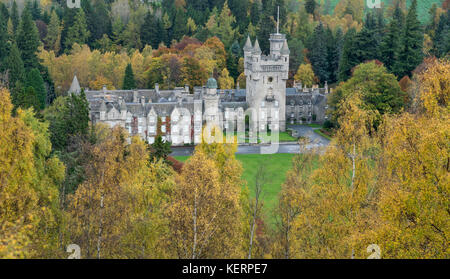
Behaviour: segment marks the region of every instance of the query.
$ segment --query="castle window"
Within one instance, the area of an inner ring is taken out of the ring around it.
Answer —
[[[272,83],[273,81],[273,77],[269,77],[268,80],[269,83]]]
[[[155,126],[149,126],[149,132],[150,134],[154,134],[156,129],[155,130]]]

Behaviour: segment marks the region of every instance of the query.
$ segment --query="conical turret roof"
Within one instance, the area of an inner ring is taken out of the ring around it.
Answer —
[[[255,44],[253,51],[254,54],[261,54],[262,52],[259,45],[258,39],[256,39]]]
[[[253,49],[253,47],[249,36],[248,35],[246,43],[244,47],[244,51],[252,51]]]
[[[99,110],[103,112],[106,112],[107,108],[104,100],[102,100],[100,107],[100,109]]]
[[[70,93],[74,93],[77,94],[81,92],[81,88],[76,75],[75,74],[72,82],[72,83],[68,92]]]
[[[284,42],[281,50],[281,54],[284,55],[289,55],[290,53],[289,46],[288,48],[287,40],[284,40]]]

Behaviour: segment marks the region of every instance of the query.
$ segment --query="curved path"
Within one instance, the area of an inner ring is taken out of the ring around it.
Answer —
[[[318,128],[312,128],[308,126],[302,125],[291,125],[287,128],[290,128],[298,132],[299,137],[306,137],[310,139],[311,143],[307,145],[307,149],[315,148],[319,148],[328,146],[329,140],[315,133],[314,130]],[[282,153],[295,154],[300,152],[299,145],[298,143],[279,143],[278,150],[274,153]],[[236,154],[261,154],[261,145],[239,145]],[[188,147],[172,147],[172,151],[171,156],[190,156],[193,152],[195,147],[190,146]]]

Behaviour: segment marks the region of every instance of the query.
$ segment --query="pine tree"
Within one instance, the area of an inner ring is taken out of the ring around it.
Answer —
[[[260,8],[261,9],[259,2],[260,1],[253,1],[252,5],[251,3],[250,14],[250,21],[253,26],[258,26],[260,21],[261,12]]]
[[[357,65],[358,61],[357,60],[354,52],[353,51],[356,32],[354,28],[349,29],[344,37],[344,41],[342,53],[339,65],[338,74],[338,81],[346,81],[351,75],[351,71],[353,67]]]
[[[155,142],[150,146],[150,159],[153,161],[162,159],[167,162],[167,158],[172,152],[171,148],[171,143],[167,141],[163,141],[163,140],[160,134],[155,138]]]
[[[150,45],[153,49],[157,49],[162,41],[164,41],[164,34],[163,34],[165,31],[160,20],[154,15],[153,15],[149,12],[147,12],[144,22],[141,28],[141,41],[143,45]]]
[[[7,24],[6,19],[3,14],[4,13],[0,12],[0,73],[4,71],[5,69],[4,65],[4,61],[6,58],[8,50],[7,39],[8,39]]]
[[[46,91],[43,78],[42,77],[38,69],[37,68],[33,68],[27,73],[25,86],[28,88],[28,87],[32,87],[34,90],[37,98],[39,102],[39,106],[40,110],[45,108],[46,100]]]
[[[400,53],[398,59],[394,65],[394,69],[393,72],[400,78],[406,75],[411,76],[411,72],[423,61],[423,54],[422,50],[423,44],[423,32],[420,21],[418,20],[417,11],[417,0],[413,0],[407,14],[403,33],[402,38]]]
[[[326,32],[327,36],[327,49],[329,65],[329,83],[333,83],[337,81],[339,64],[340,59],[342,51],[343,39],[343,35],[341,27],[336,31],[336,35],[334,37],[331,30],[328,27]]]
[[[362,29],[356,36],[354,43],[354,47],[353,52],[354,50],[358,65],[366,61],[371,60],[378,59],[380,56],[378,52],[380,48],[379,49],[379,45],[377,25],[376,20],[372,12],[368,12],[366,16],[366,20]]]
[[[9,51],[7,56],[4,62],[5,67],[8,71],[9,77],[9,84],[11,88],[15,86],[18,81],[23,81],[24,79],[25,73],[23,61],[22,61],[19,50],[16,43],[12,42],[8,48]]]
[[[35,68],[39,65],[38,58],[36,53],[40,44],[39,34],[36,26],[32,18],[30,11],[26,8],[23,12],[21,21],[19,27],[17,37],[17,44],[21,54],[24,65],[26,69]]]
[[[309,51],[308,54],[308,58],[310,61],[313,68],[315,74],[319,79],[322,84],[326,81],[329,81],[330,76],[326,42],[326,34],[322,23],[318,23],[320,24],[315,28],[313,35],[308,43],[308,47]]]
[[[276,28],[276,24],[273,17],[271,12],[270,9],[266,10],[263,9],[263,12],[261,20],[260,20],[258,36],[260,39],[259,41],[260,47],[263,53],[268,53],[270,49],[270,44],[268,39],[270,36],[270,34],[275,32]]]
[[[4,3],[0,3],[0,13],[3,17],[5,21],[6,22],[7,22],[10,16],[9,17],[9,12],[5,4]]]
[[[90,31],[87,30],[87,25],[85,15],[83,9],[78,9],[74,19],[73,25],[68,28],[67,35],[64,42],[66,49],[71,49],[72,45],[75,43],[82,44],[86,43],[90,35]]]
[[[187,29],[187,19],[184,11],[182,8],[178,8],[176,11],[175,19],[174,20],[172,30],[172,39],[175,40],[179,41],[186,33]]]
[[[238,27],[238,28],[241,33],[244,32],[247,27],[249,23],[249,21],[247,13],[249,4],[249,0],[228,0],[228,5],[232,13],[232,14],[235,18],[236,19],[234,28]]]
[[[229,10],[227,2],[225,2],[222,10],[217,19],[217,29],[213,31],[216,36],[222,41],[226,49],[230,48],[231,45],[234,39],[236,32],[233,28],[233,26],[236,22],[235,18],[231,13],[230,8]]]
[[[450,9],[448,9],[446,14],[442,14],[439,21],[435,34],[433,38],[433,51],[436,55],[438,57],[443,57],[449,53],[450,51]]]
[[[134,76],[131,64],[128,64],[125,70],[125,74],[123,84],[123,88],[124,90],[128,90],[135,89],[136,87]]]
[[[88,22],[88,27],[91,35],[89,39],[91,43],[96,41],[102,38],[103,34],[111,35],[112,25],[107,5],[104,1],[95,1],[93,5],[93,14],[86,14],[86,18],[92,17]]]
[[[51,50],[55,51],[55,53],[58,53],[60,49],[61,39],[61,27],[60,23],[59,18],[55,11],[53,9],[51,16],[50,23],[48,27],[48,30],[47,35],[45,39],[46,47]]]
[[[34,1],[31,7],[31,12],[33,20],[37,20],[41,19],[41,14],[42,12],[39,4],[37,0],[34,0]]]
[[[13,4],[11,10],[11,17],[14,29],[14,32],[16,32],[16,31],[19,26],[19,20],[20,22],[19,16],[17,4],[15,0],[13,2]]]
[[[401,37],[398,35],[402,33],[403,19],[403,14],[401,9],[399,5],[397,5],[394,11],[393,17],[387,28],[387,32],[382,41],[380,50],[381,56],[381,60],[390,71],[393,71],[393,66],[398,59],[398,56],[400,51]]]

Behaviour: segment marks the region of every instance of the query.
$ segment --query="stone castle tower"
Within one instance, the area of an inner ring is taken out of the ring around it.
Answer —
[[[258,113],[262,109],[267,111],[267,121],[274,123],[279,122],[278,130],[285,131],[286,96],[286,82],[288,78],[289,64],[289,57],[290,53],[285,34],[280,34],[277,25],[277,32],[270,35],[270,54],[266,56],[262,54],[257,38],[253,47],[249,36],[244,47],[244,66],[246,78],[246,98],[250,108],[254,108]],[[273,108],[279,110],[279,119],[270,119],[271,114],[270,111]],[[271,128],[276,130],[276,127]]]

